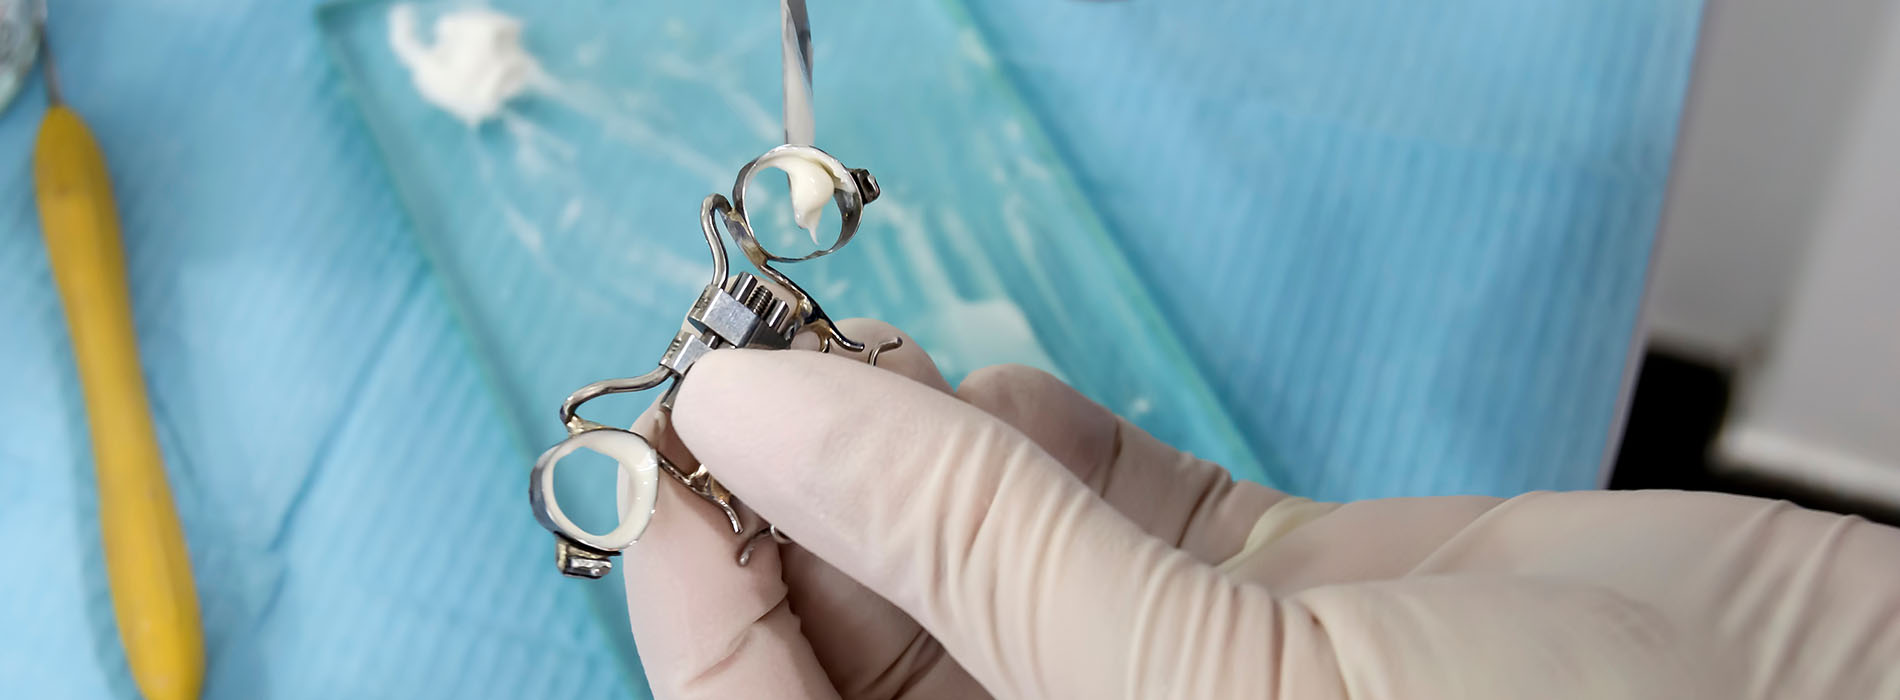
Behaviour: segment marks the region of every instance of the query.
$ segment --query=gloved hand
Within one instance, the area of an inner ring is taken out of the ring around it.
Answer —
[[[1718,495],[1662,492],[1533,494],[1508,500],[1462,497],[1319,504],[1230,479],[1221,468],[1172,450],[1042,372],[1015,366],[973,373],[953,396],[925,355],[909,342],[872,368],[851,357],[804,352],[717,351],[700,360],[679,394],[671,422],[651,411],[635,427],[686,469],[703,459],[730,489],[797,544],[764,543],[747,568],[733,565],[737,543],[718,512],[666,479],[658,512],[624,563],[633,631],[653,690],[660,698],[1149,698],[1603,698],[1900,697],[1900,531],[1766,501]],[[888,326],[853,321],[845,330],[857,338],[888,338]]]

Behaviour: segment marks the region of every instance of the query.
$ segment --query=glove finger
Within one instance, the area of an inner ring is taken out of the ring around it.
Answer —
[[[662,477],[660,499],[643,538],[622,555],[630,624],[655,698],[779,697],[818,700],[838,697],[787,602],[787,588],[780,574],[780,559],[775,551],[758,552],[747,567],[735,566],[736,540],[723,513],[670,478]],[[655,408],[649,408],[632,428],[688,474],[698,466]]]
[[[979,409],[909,381],[850,362],[804,353],[717,351],[699,361],[700,381],[685,385],[674,414],[681,439],[719,467],[724,481],[805,548],[909,612],[991,693],[1012,697],[1089,697],[1148,696],[1199,688],[1268,698],[1279,674],[1273,667],[1231,675],[1222,666],[1272,664],[1280,611],[1264,588],[1236,584],[1207,565],[1148,535],[1108,505],[1020,432]]]
[[[943,651],[942,646],[905,612],[829,564],[795,544],[779,545],[792,610],[799,615],[814,651],[842,698],[883,699],[900,697],[982,697],[982,688]],[[853,339],[873,348],[893,337],[903,340],[900,348],[880,353],[877,367],[918,382],[947,394],[951,390],[933,360],[912,338],[888,324],[870,319],[847,319],[839,322],[840,330]],[[800,334],[792,347],[816,350],[819,344],[815,334]],[[832,354],[862,362],[867,353],[853,353],[834,346]]]
[[[1066,467],[1097,494],[1149,534],[1206,562],[1221,562],[1241,551],[1256,522],[1269,507],[1287,497],[1285,493],[1251,482],[1235,481],[1225,468],[1176,449],[1121,418],[1048,373],[1023,365],[998,365],[969,374],[956,391],[958,397],[1013,426]]]

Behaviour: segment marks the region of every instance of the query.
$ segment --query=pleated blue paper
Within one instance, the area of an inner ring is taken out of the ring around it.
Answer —
[[[1327,499],[1597,487],[1608,454],[1698,27],[1700,0],[1464,0],[1413,2],[1403,0],[1072,3],[973,0],[974,13],[1098,207],[1262,458],[1287,490]]]

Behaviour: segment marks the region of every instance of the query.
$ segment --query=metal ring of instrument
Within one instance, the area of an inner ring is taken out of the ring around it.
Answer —
[[[867,170],[850,168],[823,150],[808,145],[786,144],[771,149],[741,168],[735,181],[729,210],[724,212],[727,233],[759,272],[778,284],[795,297],[801,314],[808,322],[817,323],[824,334],[848,350],[859,352],[865,349],[864,345],[845,336],[809,293],[789,277],[772,266],[774,262],[801,262],[823,257],[843,247],[856,234],[864,206],[877,199],[881,192],[875,178]],[[782,159],[798,159],[816,164],[825,170],[833,179],[833,199],[841,219],[838,237],[829,247],[796,257],[779,256],[766,249],[757,239],[744,206],[745,195],[758,173]],[[727,203],[710,200],[702,208],[702,226],[709,210]],[[708,238],[711,243],[717,235],[708,230]]]
[[[875,179],[866,170],[849,168],[828,153],[809,145],[786,144],[773,148],[747,164],[739,171],[732,193],[732,210],[726,216],[733,224],[727,230],[750,261],[761,268],[772,262],[790,263],[816,259],[837,251],[850,241],[858,228],[864,205],[876,199],[880,194]],[[833,200],[841,217],[839,236],[829,247],[796,257],[781,256],[771,253],[756,239],[745,205],[745,197],[750,186],[761,170],[773,167],[780,160],[801,160],[820,165],[834,180]]]

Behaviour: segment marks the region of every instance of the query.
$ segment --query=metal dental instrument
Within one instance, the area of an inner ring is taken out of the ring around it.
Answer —
[[[205,643],[186,537],[174,504],[141,369],[121,233],[107,166],[97,140],[76,111],[63,101],[49,37],[44,34],[46,7],[42,0],[30,25],[13,15],[2,18],[9,30],[37,32],[48,103],[32,152],[34,190],[50,268],[67,321],[91,439],[97,487],[100,549],[70,554],[96,562],[102,557],[120,642],[138,693],[152,700],[186,700],[201,695],[205,673]]]
[[[804,0],[781,0],[783,87],[783,104],[785,128],[785,143],[811,145],[815,139],[815,122],[812,111],[812,68],[809,18]]]
[[[675,336],[652,371],[638,377],[604,380],[582,387],[564,400],[559,417],[570,436],[539,457],[530,474],[530,498],[537,520],[556,537],[556,567],[570,577],[601,578],[611,570],[612,558],[641,537],[656,507],[659,474],[665,474],[722,511],[736,536],[746,531],[731,494],[702,465],[689,474],[657,452],[643,436],[582,418],[577,410],[588,401],[611,394],[645,391],[668,384],[658,403],[662,411],[670,411],[676,392],[697,359],[718,348],[788,349],[797,333],[807,328],[819,334],[821,353],[837,348],[864,353],[873,366],[881,354],[902,346],[902,338],[892,338],[870,347],[846,337],[810,293],[773,265],[811,260],[836,252],[854,237],[864,207],[880,195],[876,180],[866,170],[849,168],[830,155],[810,145],[815,130],[811,106],[811,62],[809,25],[804,0],[781,0],[786,145],[775,147],[740,168],[729,198],[716,192],[701,201],[700,224],[714,264],[710,281],[686,313],[686,328]],[[745,206],[749,187],[761,171],[791,159],[818,166],[831,176],[834,202],[841,218],[838,236],[830,246],[795,258],[771,253],[758,240]],[[578,527],[562,510],[554,493],[554,471],[561,459],[584,447],[614,459],[627,479],[627,495],[619,524],[609,533],[595,534]],[[756,545],[768,536],[780,542],[790,541],[768,524],[745,541],[736,560],[746,566]],[[746,272],[730,274],[725,240],[729,236],[762,278]]]
[[[714,263],[711,278],[686,314],[686,326],[670,343],[654,369],[638,377],[598,381],[576,391],[563,402],[559,415],[570,436],[540,456],[530,475],[530,498],[537,520],[556,536],[556,565],[566,575],[599,579],[612,568],[611,558],[633,544],[644,531],[656,504],[659,474],[663,473],[722,510],[736,536],[746,532],[731,495],[703,466],[688,474],[656,451],[643,436],[582,418],[578,412],[584,403],[605,395],[653,390],[671,382],[659,400],[662,410],[670,410],[678,387],[697,359],[718,348],[788,349],[796,333],[807,328],[820,334],[822,347],[864,351],[867,346],[845,337],[819,303],[772,264],[798,262],[828,255],[848,243],[856,232],[863,206],[878,197],[876,181],[866,170],[848,168],[827,153],[807,145],[783,145],[770,150],[741,169],[730,197],[715,193],[702,200],[700,223]],[[840,236],[830,247],[799,257],[778,256],[758,243],[744,205],[746,191],[761,170],[777,158],[796,157],[820,164],[837,179],[834,201],[841,218]],[[614,459],[628,479],[628,498],[618,526],[604,535],[583,530],[562,511],[554,492],[554,470],[562,458],[583,447]],[[762,276],[784,290],[783,296],[751,273],[730,274],[722,228]],[[895,337],[871,349],[871,358],[902,345]],[[748,545],[741,556],[742,564],[752,548]]]

